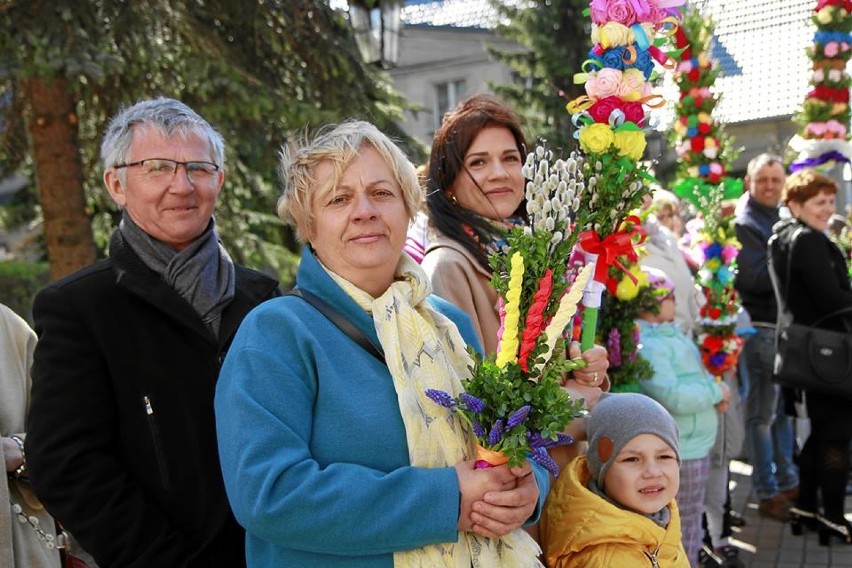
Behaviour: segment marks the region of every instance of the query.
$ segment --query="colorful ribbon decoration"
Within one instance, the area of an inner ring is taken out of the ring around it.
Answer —
[[[609,266],[616,266],[635,282],[635,277],[630,272],[617,258],[624,255],[632,262],[638,261],[638,255],[634,247],[634,237],[639,237],[635,244],[640,244],[644,241],[646,234],[642,228],[640,219],[635,216],[629,216],[624,222],[621,229],[601,240],[596,231],[590,229],[578,235],[578,243],[584,252],[598,255],[595,271],[593,278],[596,282],[606,283]],[[633,230],[627,230],[626,226],[632,224],[634,228]]]
[[[791,173],[806,168],[818,166],[830,161],[835,161],[841,163],[850,163],[850,159],[845,155],[838,151],[830,151],[819,155],[821,156],[796,161],[791,164],[789,168]]]

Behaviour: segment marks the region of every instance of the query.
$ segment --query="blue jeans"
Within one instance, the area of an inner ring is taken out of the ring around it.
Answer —
[[[799,485],[798,470],[793,462],[794,434],[793,419],[785,414],[780,388],[771,381],[775,350],[775,330],[757,326],[758,333],[746,341],[740,361],[746,367],[748,378],[748,388],[746,398],[746,449],[753,469],[752,482],[759,500],[771,498],[780,491],[787,491]]]

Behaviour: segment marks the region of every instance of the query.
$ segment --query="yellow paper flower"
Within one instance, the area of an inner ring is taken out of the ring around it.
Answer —
[[[626,131],[619,131],[614,133],[614,144],[619,151],[620,155],[624,156],[636,161],[641,159],[646,146],[646,141],[644,133],[638,130],[628,130]]]
[[[827,6],[819,10],[816,14],[816,18],[819,23],[824,24],[830,24],[833,20],[833,12],[831,6]]]
[[[588,153],[605,153],[613,143],[614,139],[613,131],[608,125],[600,123],[595,123],[579,129],[579,141],[583,150]]]
[[[495,362],[498,367],[503,368],[508,362],[517,360],[519,341],[520,301],[524,270],[524,259],[520,252],[515,252],[511,258],[511,265],[508,289],[506,296],[504,327],[499,349]]]
[[[605,50],[615,46],[621,46],[630,44],[636,39],[631,29],[617,22],[608,22],[602,26],[593,26],[591,37],[593,44],[600,44]]]
[[[642,270],[638,264],[630,267],[629,271],[637,281],[635,283],[629,276],[625,275],[618,284],[616,288],[616,297],[621,301],[628,301],[634,299],[638,294],[640,288],[647,285],[648,281],[648,273]]]

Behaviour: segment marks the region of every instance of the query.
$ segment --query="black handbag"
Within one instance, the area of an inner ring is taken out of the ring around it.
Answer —
[[[771,248],[778,243],[774,236],[769,245],[769,271],[778,305],[778,321],[773,381],[783,386],[811,392],[852,398],[852,333],[823,329],[818,326],[836,317],[852,313],[852,307],[843,308],[824,316],[809,326],[795,323],[787,307],[786,294],[781,292],[777,274],[773,266]],[[787,258],[786,289],[788,292],[793,249],[801,228],[793,234]]]

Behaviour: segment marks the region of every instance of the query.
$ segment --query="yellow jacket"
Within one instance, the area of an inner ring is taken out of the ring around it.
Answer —
[[[585,455],[572,460],[559,476],[547,499],[540,523],[540,535],[547,566],[551,568],[635,568],[639,567],[686,568],[690,566],[681,541],[681,527],[678,509],[674,500],[670,503],[671,517],[668,527],[664,529],[645,516],[620,508],[596,495],[587,488],[589,472]]]

